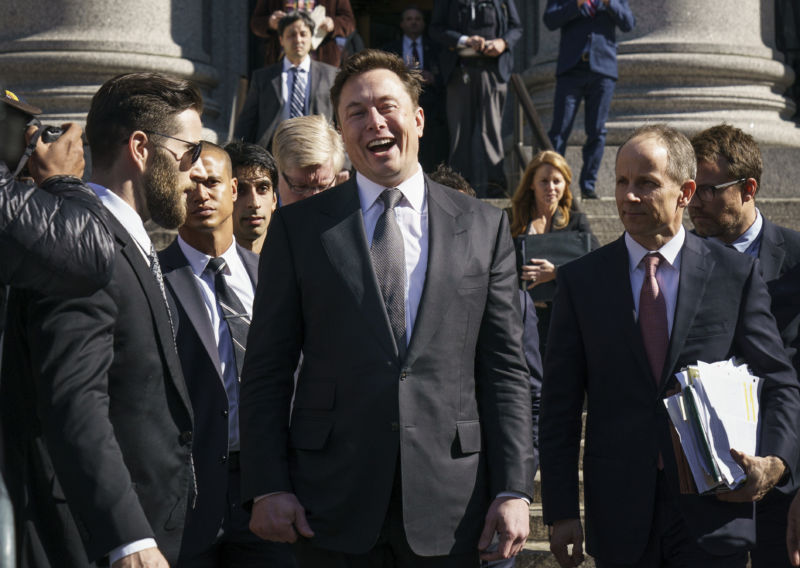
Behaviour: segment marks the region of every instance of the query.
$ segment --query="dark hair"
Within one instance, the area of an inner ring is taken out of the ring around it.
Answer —
[[[461,174],[444,163],[440,163],[434,172],[428,174],[429,179],[442,185],[455,189],[472,197],[476,197],[476,192],[465,178]]]
[[[224,149],[229,154],[234,172],[238,168],[252,168],[266,170],[274,187],[277,187],[278,179],[278,175],[276,163],[272,155],[265,149],[259,145],[236,140],[227,144]]]
[[[342,89],[349,79],[372,70],[381,69],[386,69],[398,76],[415,107],[419,106],[419,97],[422,89],[421,72],[415,69],[409,69],[399,56],[383,51],[375,49],[366,49],[348,57],[343,63],[329,92],[335,113],[338,118],[338,107]]]
[[[723,157],[728,163],[728,175],[735,179],[746,178],[752,178],[756,180],[758,189],[763,166],[762,156],[759,146],[753,137],[740,129],[728,124],[720,124],[707,129],[692,137],[691,142],[698,162],[715,162],[719,157]]]
[[[279,36],[282,36],[286,28],[298,21],[303,21],[309,29],[310,33],[313,35],[315,27],[315,23],[308,13],[309,12],[294,10],[288,13],[278,21],[278,26],[277,30]]]
[[[423,12],[419,7],[418,5],[414,4],[407,4],[400,13],[400,18],[402,19],[409,10],[412,10],[417,12],[424,17],[424,13]]]
[[[697,164],[694,152],[691,144],[686,136],[675,128],[663,123],[656,123],[652,124],[646,124],[638,128],[618,147],[617,158],[623,147],[633,139],[650,137],[658,139],[667,151],[667,175],[676,183],[680,185],[689,180],[694,180],[696,176]]]
[[[202,113],[203,105],[202,96],[198,90],[186,80],[181,80],[154,73],[131,73],[117,76],[105,82],[93,97],[86,122],[86,134],[92,153],[92,158],[95,166],[110,167],[122,147],[122,143],[138,130],[173,134],[176,130],[175,116],[188,109]]]

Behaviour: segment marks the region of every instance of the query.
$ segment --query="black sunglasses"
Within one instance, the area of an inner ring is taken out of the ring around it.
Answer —
[[[155,135],[171,139],[181,142],[188,145],[192,149],[191,160],[190,164],[193,164],[199,159],[202,152],[203,143],[202,141],[195,143],[191,142],[169,135],[154,131],[146,130],[142,131],[148,134]]]

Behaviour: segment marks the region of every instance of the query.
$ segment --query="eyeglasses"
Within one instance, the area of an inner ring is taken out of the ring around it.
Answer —
[[[192,151],[190,164],[194,164],[199,159],[202,152],[203,145],[202,141],[196,143],[187,141],[179,138],[154,131],[146,130],[142,131],[148,134],[155,135],[175,140],[188,145],[190,150]],[[161,146],[168,150],[175,156],[176,160],[180,161],[183,156],[176,155],[178,154],[165,146]]]
[[[695,193],[699,200],[705,202],[711,202],[715,197],[717,192],[731,186],[745,182],[748,178],[742,178],[733,181],[715,185],[707,185],[697,186]]]
[[[335,175],[330,181],[323,185],[313,186],[303,186],[294,184],[282,171],[281,174],[290,191],[295,194],[303,196],[324,191],[332,187],[336,179]]]

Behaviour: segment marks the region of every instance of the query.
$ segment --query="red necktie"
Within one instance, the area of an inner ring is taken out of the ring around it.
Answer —
[[[660,384],[668,346],[669,338],[665,299],[659,287],[656,275],[659,264],[664,258],[658,253],[652,253],[645,256],[642,262],[645,268],[645,275],[640,294],[639,311],[639,324],[649,364],[655,381]]]
[[[600,0],[587,0],[586,5],[587,3],[588,7],[589,13],[592,18],[595,17],[598,5],[599,5]]]

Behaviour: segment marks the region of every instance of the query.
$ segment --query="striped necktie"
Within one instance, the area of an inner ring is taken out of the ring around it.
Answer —
[[[290,109],[289,118],[294,118],[304,116],[305,112],[305,99],[306,83],[305,70],[298,67],[289,68],[293,78],[290,102]]]

